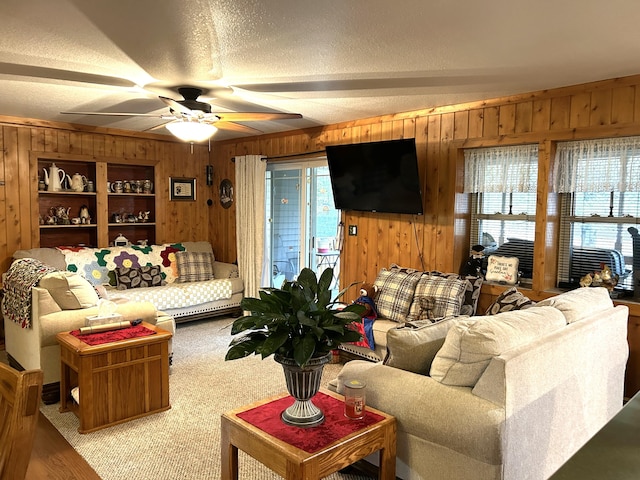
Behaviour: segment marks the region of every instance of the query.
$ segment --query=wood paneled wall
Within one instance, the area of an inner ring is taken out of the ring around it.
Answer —
[[[416,141],[425,208],[424,216],[377,214],[350,212],[342,214],[345,225],[358,225],[358,236],[346,236],[341,261],[341,284],[346,285],[356,281],[373,281],[379,269],[394,263],[408,267],[456,272],[468,255],[469,200],[462,192],[463,165],[462,148],[470,147],[534,143],[540,144],[540,176],[539,195],[539,217],[536,233],[535,262],[544,266],[538,272],[529,295],[536,300],[550,295],[555,281],[557,216],[557,202],[549,188],[549,173],[552,169],[554,141],[617,136],[640,135],[640,75],[460,105],[444,106],[427,110],[395,114],[311,129],[214,143],[211,158],[219,176],[234,179],[232,158],[237,155],[260,154],[274,159],[295,157],[321,151],[329,144],[352,143],[414,137]],[[627,389],[628,394],[640,390],[640,305],[630,304],[629,340],[631,352]],[[217,253],[231,259],[235,256],[234,209],[223,211],[214,210],[215,223],[228,238],[218,235],[214,240]],[[483,303],[498,293],[488,288]]]
[[[39,232],[32,227],[32,216],[38,214],[37,199],[32,193],[37,189],[37,172],[30,171],[29,160],[32,152],[45,157],[66,156],[108,159],[131,161],[134,165],[138,161],[151,161],[157,164],[163,182],[155,187],[158,208],[156,241],[160,243],[182,241],[210,240],[209,216],[211,209],[205,201],[213,197],[215,187],[205,185],[205,166],[209,161],[208,146],[195,145],[192,154],[190,145],[173,141],[167,136],[140,134],[135,136],[130,132],[99,129],[10,117],[0,117],[0,220],[0,271],[7,272],[13,251],[38,247]],[[197,193],[195,202],[169,202],[169,176],[196,178]]]

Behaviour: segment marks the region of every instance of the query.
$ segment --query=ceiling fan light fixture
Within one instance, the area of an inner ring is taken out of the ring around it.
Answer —
[[[188,142],[201,142],[206,140],[213,136],[218,130],[213,124],[188,121],[175,121],[177,122],[172,122],[166,125],[166,127],[174,136],[183,141]]]

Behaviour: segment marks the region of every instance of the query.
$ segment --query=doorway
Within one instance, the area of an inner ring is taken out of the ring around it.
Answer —
[[[328,168],[326,159],[316,159],[306,161],[269,163],[267,167],[266,180],[265,265],[262,284],[279,288],[285,280],[294,280],[302,268],[310,268],[319,275],[327,268],[331,267],[335,270],[332,288],[337,295],[339,285],[340,251],[337,240],[340,211],[335,209]]]

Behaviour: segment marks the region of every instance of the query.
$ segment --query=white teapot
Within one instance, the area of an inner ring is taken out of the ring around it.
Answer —
[[[47,172],[46,168],[43,169],[44,173],[44,181],[47,186],[48,191],[62,191],[62,183],[64,180],[66,175],[64,171],[56,166],[53,162],[50,167],[49,172]]]
[[[75,173],[70,180],[70,187],[72,191],[79,192],[83,192],[87,184],[87,179],[85,176],[78,173]]]

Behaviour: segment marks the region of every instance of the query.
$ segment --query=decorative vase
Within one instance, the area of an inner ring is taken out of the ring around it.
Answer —
[[[288,392],[295,400],[294,404],[285,410],[281,416],[283,422],[289,425],[303,427],[309,427],[317,425],[324,421],[324,414],[310,399],[319,391],[324,364],[330,363],[331,353],[321,357],[313,358],[303,367],[298,366],[294,359],[275,354],[274,359],[283,366],[284,373]]]

